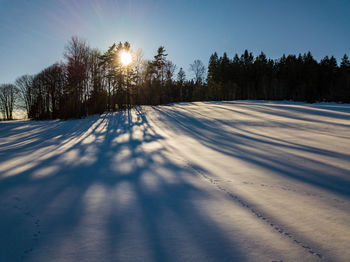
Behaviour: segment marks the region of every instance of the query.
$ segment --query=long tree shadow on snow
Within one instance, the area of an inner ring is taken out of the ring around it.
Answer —
[[[346,197],[350,197],[350,178],[347,170],[333,165],[305,157],[304,153],[311,153],[323,156],[335,157],[346,161],[350,161],[350,155],[299,144],[295,142],[265,136],[242,128],[242,126],[248,125],[255,125],[250,122],[245,123],[238,120],[237,123],[234,119],[228,122],[223,120],[211,119],[196,116],[193,110],[186,109],[176,110],[170,107],[164,107],[161,111],[158,107],[153,107],[160,115],[159,120],[165,122],[170,128],[195,139],[209,148],[272,172],[281,176],[285,176],[332,192]],[[279,156],[288,154],[296,161],[288,162],[281,160]],[[222,128],[226,124],[238,132],[230,132]],[[291,149],[298,152],[297,154],[291,152],[285,152]],[[269,113],[265,109],[264,113]]]
[[[41,238],[33,248],[38,251],[26,255],[27,261],[41,261],[45,256],[74,262],[78,259],[85,261],[104,261],[129,260],[135,258],[133,253],[141,254],[144,261],[177,261],[183,259],[232,261],[237,259],[244,260],[244,251],[236,249],[223,231],[201,210],[194,205],[193,201],[207,199],[211,196],[188,182],[188,177],[193,175],[184,165],[175,163],[166,153],[166,148],[158,146],[162,139],[149,124],[141,109],[137,109],[134,113],[127,111],[106,115],[100,118],[93,118],[87,123],[79,120],[63,122],[58,133],[52,129],[28,135],[25,139],[38,139],[32,144],[16,144],[16,150],[21,149],[28,154],[33,147],[33,164],[10,176],[2,177],[0,181],[0,198],[15,196],[27,202],[32,214],[39,216],[43,228]],[[25,153],[17,155],[12,147],[1,151],[8,156],[1,159],[8,161],[13,157],[26,157]],[[9,173],[22,165],[7,167],[2,174]],[[35,154],[44,145],[47,149],[42,154]],[[18,236],[17,242],[28,236]],[[0,253],[6,254],[6,246]],[[18,250],[19,257],[23,250]]]

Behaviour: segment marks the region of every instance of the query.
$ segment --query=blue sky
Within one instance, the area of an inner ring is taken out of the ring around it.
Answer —
[[[37,73],[43,68],[63,59],[64,46],[73,34],[86,39],[92,47],[96,47],[105,51],[113,42],[129,41],[133,48],[141,48],[146,58],[152,58],[159,46],[164,45],[172,61],[179,67],[183,67],[187,71],[191,62],[195,59],[201,59],[206,65],[210,56],[215,50],[220,54],[226,51],[230,57],[247,49],[258,55],[263,50],[270,58],[278,58],[284,53],[303,53],[310,50],[317,60],[327,55],[334,55],[338,60],[346,53],[350,56],[350,0],[309,0],[305,1],[269,0],[221,1],[189,0],[185,1],[125,0],[0,0],[0,83],[12,82],[20,75]]]

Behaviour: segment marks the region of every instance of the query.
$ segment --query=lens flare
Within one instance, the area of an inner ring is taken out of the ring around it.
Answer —
[[[128,65],[132,62],[132,58],[131,53],[128,52],[124,50],[123,50],[121,51],[120,52],[120,60],[123,66],[127,66]]]

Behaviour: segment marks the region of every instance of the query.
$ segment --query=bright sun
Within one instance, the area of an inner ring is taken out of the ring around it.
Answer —
[[[131,53],[128,52],[124,50],[122,50],[121,49],[120,54],[121,63],[125,66],[129,65],[132,61],[132,58]]]

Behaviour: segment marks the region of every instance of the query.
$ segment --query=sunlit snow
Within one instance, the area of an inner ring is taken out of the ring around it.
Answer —
[[[236,101],[232,102],[214,102],[184,103],[153,107],[148,106],[76,120],[62,121],[20,121],[0,123],[0,261],[257,261],[350,261],[350,104],[312,104],[284,102]]]

